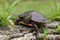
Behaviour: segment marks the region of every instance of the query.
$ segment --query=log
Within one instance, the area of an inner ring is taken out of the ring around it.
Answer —
[[[56,29],[59,24],[60,26],[60,22],[50,22],[52,23],[45,24],[45,27],[49,28]]]

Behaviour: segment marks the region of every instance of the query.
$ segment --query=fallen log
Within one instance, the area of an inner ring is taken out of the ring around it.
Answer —
[[[55,29],[59,26],[57,25],[60,25],[60,22],[53,22],[45,24],[45,27]]]

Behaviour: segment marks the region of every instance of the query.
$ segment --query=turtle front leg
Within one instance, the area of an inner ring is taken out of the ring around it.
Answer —
[[[37,32],[40,33],[40,31],[36,24],[33,22],[32,23]]]
[[[34,33],[36,37],[36,40],[39,38],[37,36],[39,32],[40,34],[40,31],[36,24],[33,22],[32,23],[33,25],[36,30],[36,32]]]

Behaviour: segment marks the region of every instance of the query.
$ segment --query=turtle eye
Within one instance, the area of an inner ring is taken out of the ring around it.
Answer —
[[[19,17],[20,21],[24,20],[24,17],[20,17],[20,19]]]

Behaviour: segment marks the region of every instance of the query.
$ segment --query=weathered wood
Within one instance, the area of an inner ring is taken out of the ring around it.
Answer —
[[[46,39],[47,37],[47,40],[60,40],[60,35],[54,35],[50,34],[52,35],[47,35]],[[44,34],[38,34],[37,37],[39,38],[43,38],[44,36]]]
[[[60,22],[52,22],[44,25],[48,28],[52,28],[53,29],[57,28],[58,25],[60,25]]]

